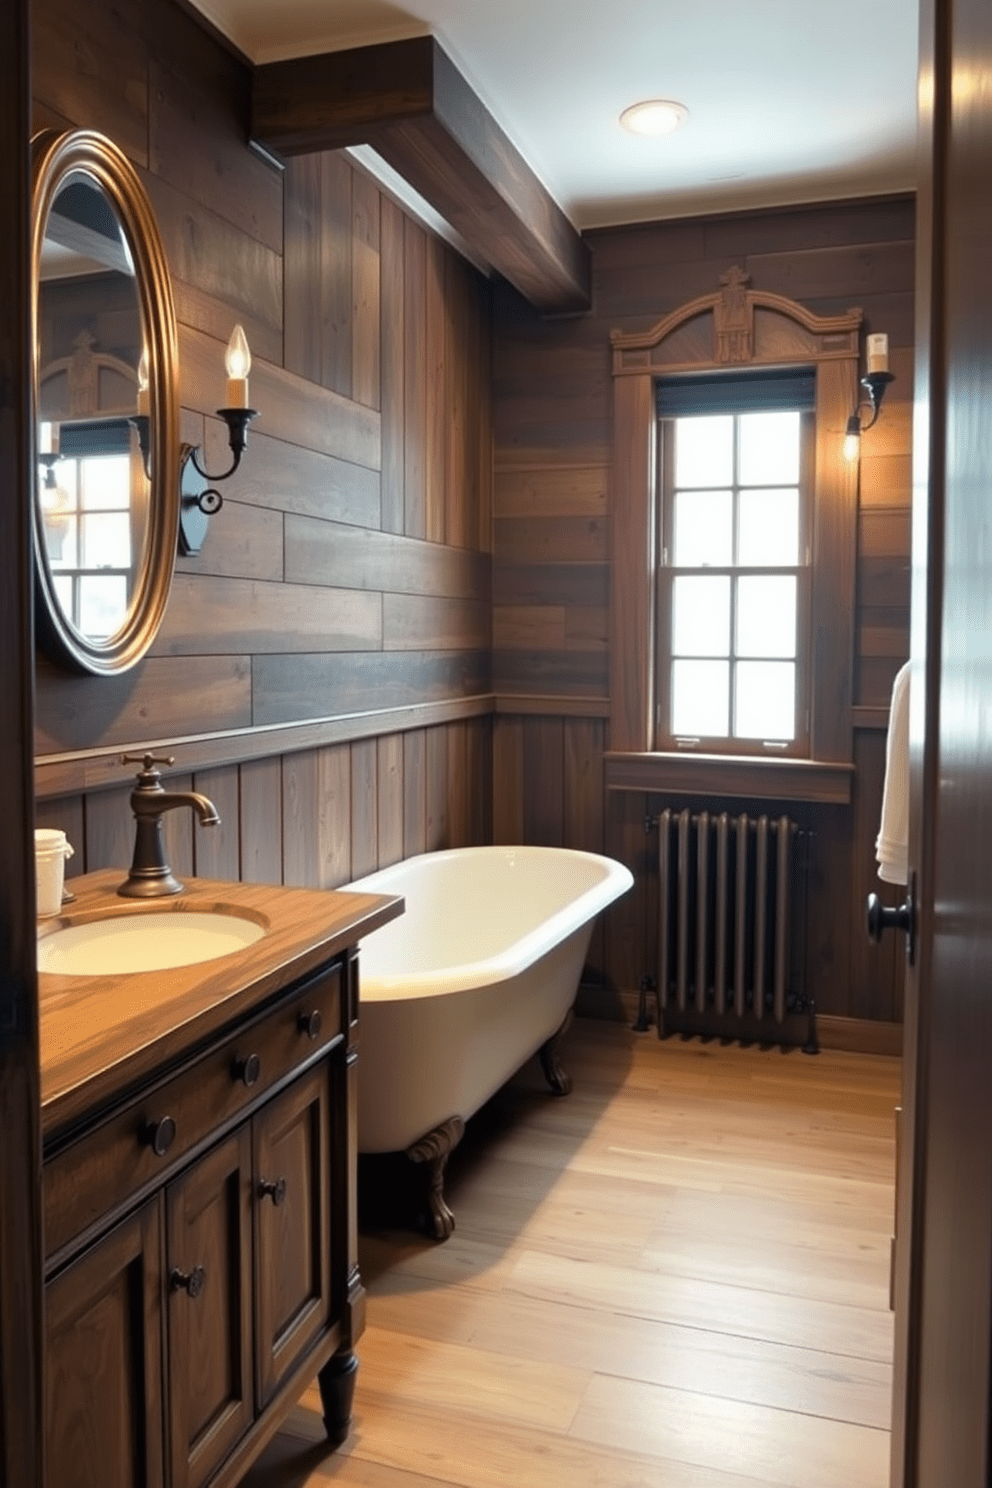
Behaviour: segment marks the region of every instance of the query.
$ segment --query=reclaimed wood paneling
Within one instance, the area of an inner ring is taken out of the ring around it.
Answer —
[[[133,841],[124,772],[113,752],[153,742],[158,754],[175,747],[205,793],[217,796],[223,826],[208,834],[173,812],[165,825],[179,865],[194,861],[221,877],[328,886],[409,851],[485,836],[492,780],[489,721],[472,712],[449,739],[449,724],[389,711],[487,698],[490,685],[491,523],[488,285],[339,152],[294,158],[281,173],[247,147],[252,73],[191,14],[167,0],[147,0],[122,28],[115,0],[37,0],[33,6],[35,118],[42,124],[103,128],[140,167],[164,238],[180,321],[182,437],[201,445],[210,470],[228,465],[227,430],[214,411],[225,402],[223,346],[236,320],[244,323],[252,349],[251,400],[259,412],[242,466],[222,489],[225,499],[199,555],[179,561],[169,610],[153,654],[131,672],[112,681],[64,675],[42,659],[37,668],[36,751],[43,759],[44,815],[79,838],[74,868],[128,862]],[[464,455],[449,480],[449,431],[455,426]],[[455,796],[448,800],[451,751]]]
[[[239,817],[240,835],[240,879],[246,882],[280,884],[284,881],[282,845],[283,838],[282,817],[283,796],[281,762],[277,756],[243,762],[239,767],[240,781]]]

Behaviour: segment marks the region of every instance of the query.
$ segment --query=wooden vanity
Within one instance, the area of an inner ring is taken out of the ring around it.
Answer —
[[[403,911],[401,898],[189,880],[181,899],[130,905],[114,895],[121,873],[100,872],[72,881],[77,901],[41,931],[112,914],[159,912],[172,915],[179,935],[184,911],[243,914],[265,920],[267,933],[247,950],[195,965],[154,972],[80,977],[44,974],[39,976],[46,1276],[46,1431],[49,1481],[65,1488],[227,1488],[237,1483],[307,1384],[318,1374],[329,1440],[336,1445],[347,1433],[364,1309],[358,1268],[355,1181],[359,939]]]

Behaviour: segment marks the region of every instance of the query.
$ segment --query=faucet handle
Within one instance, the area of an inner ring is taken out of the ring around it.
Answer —
[[[153,767],[162,764],[170,766],[174,763],[174,756],[157,757],[148,752],[141,755],[125,754],[121,755],[121,763],[139,763],[143,765],[143,769],[138,775],[139,782],[148,783],[159,780],[159,771]]]

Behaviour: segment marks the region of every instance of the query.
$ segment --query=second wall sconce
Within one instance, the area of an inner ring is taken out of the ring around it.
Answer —
[[[888,336],[883,333],[868,335],[866,343],[867,361],[867,373],[860,381],[860,385],[865,391],[847,422],[843,450],[845,459],[849,461],[857,460],[860,454],[861,435],[877,421],[887,386],[894,380],[894,375],[888,369]],[[867,407],[870,411],[866,422],[862,422],[861,410]]]

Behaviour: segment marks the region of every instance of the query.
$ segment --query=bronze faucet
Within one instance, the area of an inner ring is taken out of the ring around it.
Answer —
[[[131,794],[130,803],[137,824],[133,860],[128,877],[117,889],[118,896],[135,898],[151,898],[173,895],[182,891],[184,885],[175,878],[165,858],[162,818],[166,811],[185,806],[194,809],[202,825],[219,825],[220,818],[214,804],[205,796],[197,792],[165,791],[157,764],[173,765],[174,757],[157,758],[147,752],[142,756],[123,755],[121,763],[140,762],[144,767],[137,775],[137,783]]]

